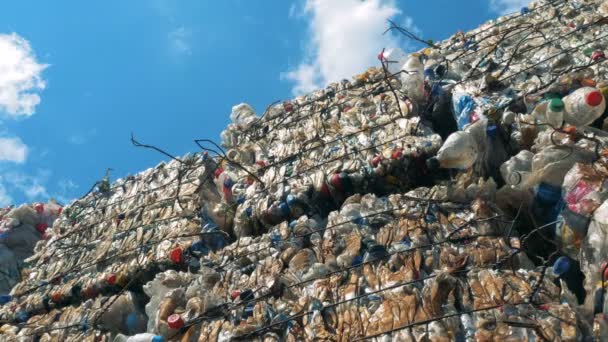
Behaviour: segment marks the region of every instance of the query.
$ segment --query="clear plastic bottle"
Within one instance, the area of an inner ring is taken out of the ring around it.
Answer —
[[[564,119],[566,123],[576,126],[585,126],[589,125],[603,114],[606,107],[606,103],[602,94],[598,89],[590,87],[584,87],[578,89],[570,94],[563,98],[564,106]]]
[[[516,155],[512,157],[506,162],[501,165],[500,170],[502,176],[505,182],[510,185],[515,186],[525,182],[525,180],[529,177],[532,167],[532,159],[535,155],[533,153],[527,150],[522,150]]]
[[[407,94],[407,96],[414,100],[418,102],[423,100],[424,96],[424,67],[419,58],[415,55],[410,55],[402,69],[403,73],[401,74],[402,88],[403,92]]]
[[[430,158],[427,162],[428,167],[431,169],[441,168],[456,169],[466,169],[471,167],[476,161],[478,154],[478,146],[472,134],[467,131],[457,131],[450,135],[439,150],[436,157]]]
[[[141,333],[131,336],[126,336],[122,334],[119,334],[115,337],[113,342],[163,342],[167,340],[162,336],[149,333]]]
[[[392,48],[394,49],[390,49],[384,50],[381,54],[382,62],[386,64],[389,73],[394,74],[398,73],[400,71],[407,60],[408,56],[401,49],[397,48]]]
[[[558,128],[562,126],[564,119],[564,112],[565,104],[560,98],[554,98],[550,100],[545,113],[546,118],[546,122],[554,128]]]

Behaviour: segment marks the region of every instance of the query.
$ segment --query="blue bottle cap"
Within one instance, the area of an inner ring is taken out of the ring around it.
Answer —
[[[151,342],[165,342],[165,338],[164,337],[159,335],[155,335],[151,340]]]
[[[281,202],[279,205],[279,209],[282,215],[284,216],[288,216],[290,212],[288,205],[284,202]]]
[[[0,305],[6,304],[12,300],[12,296],[10,295],[0,295]]]
[[[489,125],[486,129],[486,133],[488,137],[493,138],[497,136],[497,131],[498,133],[497,126],[495,125]]]
[[[24,311],[19,311],[16,315],[15,319],[16,319],[17,322],[22,323],[27,322],[28,318],[29,320],[29,316],[28,312]]]
[[[232,188],[232,187],[234,184],[233,180],[231,178],[227,177],[224,181],[224,187],[228,188]]]
[[[520,11],[521,15],[524,15],[529,13],[530,11],[528,7],[524,6],[525,7],[522,7]]]
[[[290,194],[288,196],[287,194],[286,201],[288,206],[293,206],[296,202],[297,201],[296,197]]]
[[[566,257],[564,256],[560,256],[555,262],[553,266],[553,271],[556,275],[560,276],[566,273],[570,269],[570,265],[571,261]]]

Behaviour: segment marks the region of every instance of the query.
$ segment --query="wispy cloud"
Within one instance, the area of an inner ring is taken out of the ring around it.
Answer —
[[[318,0],[307,0],[304,6],[299,10],[297,5],[291,7],[288,14],[291,18],[302,16],[308,19],[311,39],[306,45],[306,50],[311,51],[300,64],[281,74],[281,79],[287,80],[293,83],[293,94],[300,94],[323,86],[331,82],[350,77],[377,63],[376,57],[379,51],[386,47],[401,47],[407,49],[397,37],[390,34],[383,34],[388,26],[387,20],[402,14],[394,0],[334,0],[330,1]],[[421,33],[410,17],[404,16],[400,23],[415,33]]]
[[[20,139],[15,137],[16,138],[0,138],[0,161],[6,161],[18,163],[20,164],[25,162],[28,154],[28,148]]]
[[[40,102],[39,91],[44,89],[46,85],[45,81],[41,77],[41,73],[48,65],[38,63],[29,43],[29,42],[15,33],[9,34],[0,34],[0,111],[11,117],[30,116],[35,112],[36,107]]]
[[[176,28],[169,32],[167,37],[169,46],[171,53],[175,56],[186,56],[191,55],[192,51],[191,46],[191,30],[190,30],[183,26],[181,26]]]
[[[29,201],[36,201],[34,200],[44,201],[49,198],[49,193],[48,193],[45,185],[50,177],[51,172],[47,170],[39,170],[34,176],[12,171],[6,172],[3,180],[5,184],[23,193]]]
[[[70,143],[77,145],[82,145],[88,142],[94,137],[97,135],[97,129],[93,128],[87,131],[79,132],[77,132],[71,135],[68,139]]]
[[[63,179],[57,183],[59,189],[58,193],[53,196],[61,203],[65,205],[73,201],[76,197],[74,194],[75,190],[78,189],[78,185],[71,180],[67,180]]]
[[[501,14],[508,14],[513,13],[519,11],[522,7],[527,6],[530,2],[530,0],[490,0],[490,8],[495,12]]]
[[[5,118],[13,119],[26,118],[33,115],[41,101],[40,92],[47,86],[42,77],[42,73],[48,66],[37,61],[34,51],[27,40],[15,33],[0,34],[0,115]],[[0,204],[4,206],[13,202],[15,197],[24,197],[29,200],[46,198],[48,194],[44,185],[50,173],[46,171],[39,171],[36,176],[31,176],[19,171],[18,164],[25,164],[31,149],[18,137],[11,136],[10,132],[1,129],[0,136]]]

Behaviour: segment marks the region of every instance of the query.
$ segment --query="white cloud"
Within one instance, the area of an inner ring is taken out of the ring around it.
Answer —
[[[500,14],[509,14],[520,11],[522,7],[527,6],[530,2],[530,0],[490,0],[490,8],[494,11]]]
[[[169,46],[173,54],[179,56],[187,55],[191,55],[192,51],[191,52],[190,38],[191,34],[190,30],[182,26],[177,28],[176,28],[169,32],[168,35]]]
[[[12,34],[0,34],[0,112],[3,112],[13,117],[26,116],[31,116],[35,111],[36,107],[40,102],[40,97],[37,92],[45,88],[45,83],[41,76],[42,72],[48,65],[38,63],[28,41],[13,32]]]
[[[64,205],[72,202],[76,197],[74,194],[75,190],[78,189],[78,185],[71,180],[62,180],[57,183],[59,188],[59,192],[55,196],[58,201]]]
[[[1,183],[0,184],[0,206],[4,207],[9,205],[12,204],[13,204],[13,198],[9,195],[7,190],[5,186]]]
[[[290,81],[294,83],[293,92],[295,94],[302,94],[311,92],[318,88],[321,81],[319,78],[319,74],[317,68],[313,65],[304,63],[299,65],[296,69],[283,73],[281,73],[281,79]]]
[[[366,1],[356,0],[307,0],[303,9],[305,15],[310,18],[309,28],[312,38],[307,47],[311,53],[302,63],[288,71],[281,74],[281,78],[294,82],[293,93],[300,94],[324,86],[328,83],[353,76],[378,63],[376,56],[385,47],[401,47],[406,49],[396,36],[389,34],[383,34],[388,27],[387,20],[401,14],[394,0],[370,0]],[[411,18],[405,17],[402,21],[402,25],[419,34],[420,30],[415,27]],[[290,18],[297,16],[295,7],[291,7],[289,13]]]
[[[73,134],[68,138],[69,142],[76,145],[80,145],[84,144],[88,142],[94,137],[97,135],[97,130],[94,128],[84,132],[78,132]]]
[[[28,147],[18,138],[0,138],[0,161],[8,161],[18,163],[22,163],[26,160],[28,152]]]
[[[29,201],[39,200],[44,201],[48,199],[49,197],[45,184],[48,180],[50,176],[50,171],[46,170],[39,170],[35,176],[28,175],[14,171],[6,172],[3,179],[4,183],[17,190],[23,193]]]

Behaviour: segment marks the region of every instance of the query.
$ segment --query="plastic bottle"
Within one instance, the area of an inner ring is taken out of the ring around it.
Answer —
[[[113,342],[164,342],[166,341],[164,337],[159,335],[157,335],[150,333],[141,333],[129,337],[119,334],[114,338]]]
[[[545,116],[546,122],[554,128],[558,128],[562,126],[564,118],[564,110],[565,104],[560,98],[554,98],[550,100],[546,110]]]
[[[466,131],[457,131],[450,135],[439,150],[436,156],[427,160],[427,166],[431,169],[441,168],[456,169],[466,169],[471,167],[476,161],[478,154],[478,146],[472,134]]]
[[[424,67],[419,58],[414,55],[410,55],[402,69],[403,73],[401,74],[402,88],[403,92],[409,97],[415,101],[422,101],[424,97]]]
[[[566,123],[576,126],[585,126],[589,125],[603,114],[606,107],[605,99],[602,94],[598,89],[590,87],[584,87],[578,89],[570,94],[563,98],[564,106],[564,119]]]
[[[522,150],[516,155],[512,157],[506,162],[501,165],[500,170],[502,176],[505,182],[510,185],[515,186],[525,182],[525,181],[529,176],[531,171],[532,165],[532,159],[535,155],[533,153],[527,150]]]
[[[397,48],[389,49],[383,51],[379,57],[382,57],[382,62],[386,64],[389,73],[394,74],[400,71],[407,60],[408,56],[401,49]]]

